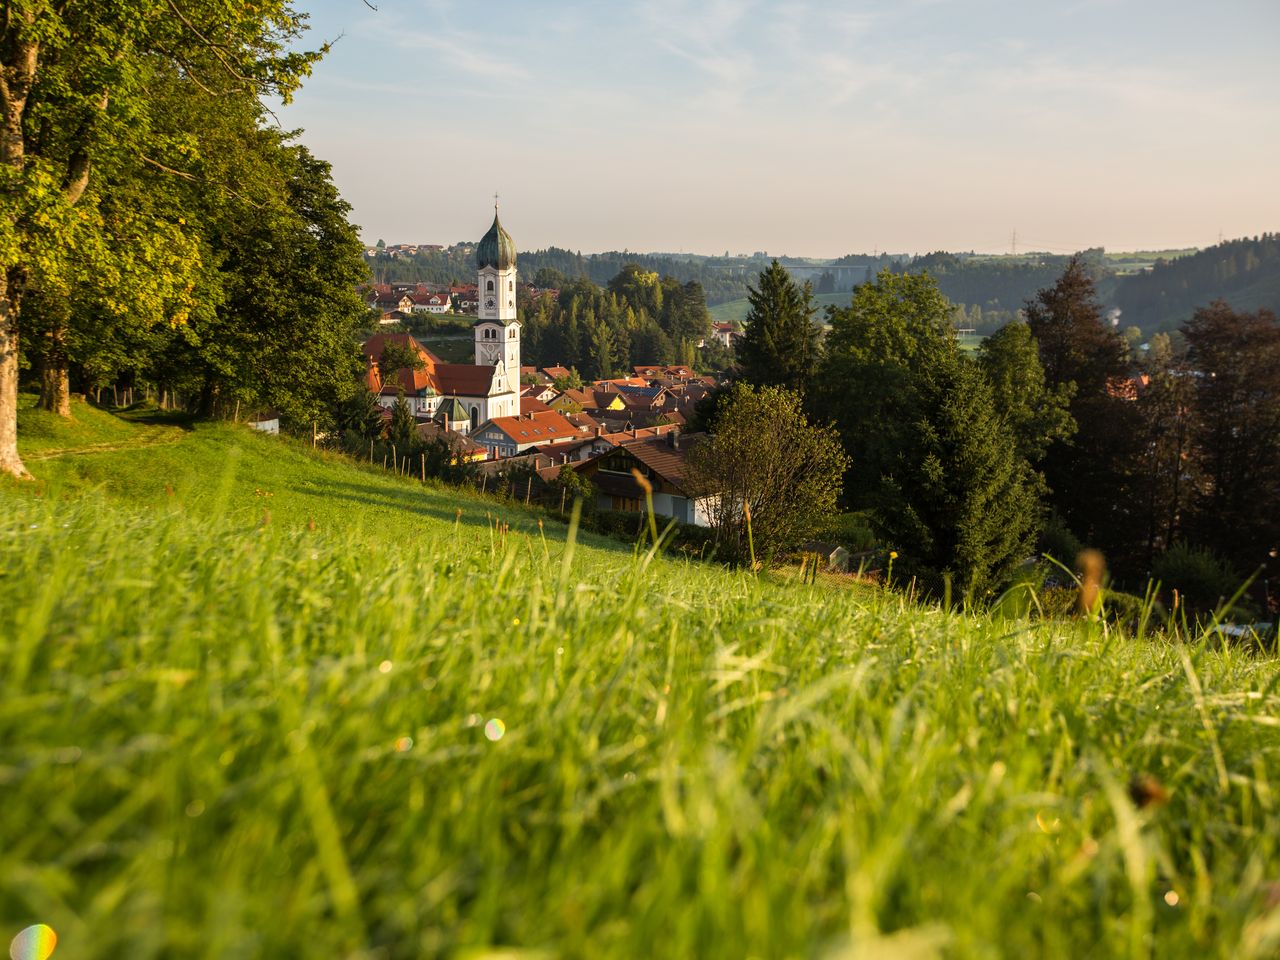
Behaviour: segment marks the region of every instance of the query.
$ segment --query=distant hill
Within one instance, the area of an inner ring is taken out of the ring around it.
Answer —
[[[1107,304],[1121,308],[1120,325],[1140,327],[1145,330],[1176,327],[1190,318],[1196,308],[1218,299],[1225,299],[1238,309],[1251,310],[1267,308],[1280,313],[1280,234],[1270,233],[1258,237],[1232,240],[1179,259],[1156,262],[1149,271],[1116,278],[1114,289],[1107,298]]]

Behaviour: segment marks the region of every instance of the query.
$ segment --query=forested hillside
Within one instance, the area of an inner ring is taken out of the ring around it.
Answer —
[[[1122,310],[1121,325],[1135,325],[1147,330],[1163,328],[1172,329],[1190,318],[1196,309],[1219,299],[1228,300],[1236,309],[1253,310],[1265,308],[1280,312],[1280,234],[1264,232],[1261,236],[1228,241],[1186,257],[1156,263],[1150,271],[1119,278],[1108,302]]]

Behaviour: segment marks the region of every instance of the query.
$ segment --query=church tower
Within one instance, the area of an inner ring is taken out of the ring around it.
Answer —
[[[491,398],[491,416],[515,416],[519,414],[520,374],[520,325],[517,319],[516,300],[516,248],[513,240],[499,222],[496,203],[493,224],[477,246],[478,294],[479,304],[478,319],[474,329],[475,361],[477,365],[500,366],[505,388],[504,396]]]

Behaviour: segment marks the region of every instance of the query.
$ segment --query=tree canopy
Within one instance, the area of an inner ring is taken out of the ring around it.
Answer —
[[[27,287],[42,289],[45,308],[72,291],[78,297],[93,292],[81,282],[96,274],[104,280],[93,306],[107,322],[125,321],[136,327],[186,323],[197,281],[190,274],[204,262],[200,242],[162,191],[154,200],[118,186],[136,180],[143,167],[181,179],[199,179],[183,167],[200,149],[201,130],[168,131],[158,89],[172,76],[212,97],[253,98],[268,92],[288,100],[321,54],[293,49],[306,20],[285,0],[246,5],[228,0],[123,0],[119,3],[57,4],[44,0],[17,0],[8,4],[0,32],[0,222],[6,225],[0,236],[0,470],[25,475],[15,442],[22,296]],[[45,344],[56,364],[74,337],[52,335]],[[41,321],[47,331],[58,326],[59,311],[44,309]]]
[[[749,288],[748,297],[750,309],[745,322],[745,333],[737,347],[740,374],[744,379],[757,384],[780,386],[805,394],[820,362],[820,330],[814,321],[815,308],[809,283],[798,285],[776,259],[759,277],[757,287]]]
[[[813,534],[834,512],[842,475],[849,461],[833,428],[809,423],[804,413],[800,395],[776,386],[755,386],[737,382],[723,400],[711,437],[697,445],[689,454],[689,475],[696,491],[711,498],[711,519],[722,555],[740,563],[753,556],[767,563]]]

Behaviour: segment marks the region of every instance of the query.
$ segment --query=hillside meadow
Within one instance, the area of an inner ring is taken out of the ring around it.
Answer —
[[[574,532],[562,522],[465,492],[403,480],[233,425],[178,423],[142,410],[124,419],[78,404],[70,426],[23,409],[23,441],[36,482],[0,485],[0,938],[41,922],[58,932],[57,958],[215,957],[1276,957],[1280,947],[1280,672],[1273,656],[1157,635],[1136,639],[1091,623],[1006,621],[913,606],[891,592],[831,589],[674,559]]]

